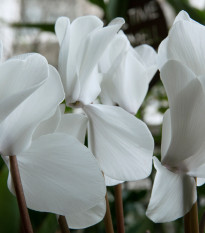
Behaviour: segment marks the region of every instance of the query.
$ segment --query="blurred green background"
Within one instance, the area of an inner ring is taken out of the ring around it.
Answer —
[[[4,12],[0,14],[0,36],[3,41],[5,58],[19,53],[30,52],[39,52],[46,56],[48,60],[52,65],[57,66],[58,54],[58,46],[54,31],[54,24],[57,17],[65,15],[73,19],[78,16],[85,14],[96,14],[104,20],[105,24],[109,23],[113,18],[120,16],[126,18],[126,24],[123,29],[128,35],[133,46],[144,43],[148,43],[156,49],[163,38],[167,36],[168,30],[172,23],[176,14],[182,9],[188,12],[192,18],[205,25],[205,1],[171,0],[164,1],[144,0],[112,0],[106,1],[102,0],[78,1],[51,1],[47,0],[40,1],[24,0],[12,2],[12,0],[6,1],[1,0],[0,5]],[[151,176],[145,180],[128,183],[124,183],[123,188],[123,198],[126,233],[183,233],[183,219],[179,219],[174,222],[163,224],[155,224],[146,217],[145,213],[151,193],[151,188],[155,173],[154,168]],[[145,100],[137,115],[140,118],[147,123],[155,139],[155,156],[160,157],[161,129],[161,125],[163,114],[168,107],[166,94],[157,73],[150,85],[149,91]],[[0,161],[0,233],[17,233],[22,232],[17,204],[15,197],[7,190],[7,179],[8,171],[1,158]],[[55,215],[29,210],[32,223],[35,233],[53,233],[60,232],[58,226]],[[199,220],[205,211],[205,187],[198,187]],[[101,233],[105,232],[103,221],[94,226],[84,230],[71,230],[71,232],[82,233]],[[115,231],[116,229],[114,198],[114,192],[113,187],[108,187],[108,194],[113,220]],[[43,8],[48,7],[45,18],[42,17],[41,13],[45,15]],[[13,12],[18,12],[15,19]]]

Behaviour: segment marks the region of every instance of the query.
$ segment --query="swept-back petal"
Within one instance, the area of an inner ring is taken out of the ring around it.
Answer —
[[[88,104],[95,100],[99,94],[101,89],[100,90],[101,75],[96,72],[98,63],[106,48],[111,41],[114,37],[124,22],[120,17],[106,27],[94,30],[90,33],[86,39],[85,43],[82,43],[77,59],[77,71],[79,79],[81,90],[80,96],[79,98],[84,104]]]
[[[103,54],[100,60],[99,64],[100,72],[105,73],[107,73],[112,66],[116,63],[116,59],[118,59],[119,55],[121,58],[126,51],[127,51],[130,46],[130,43],[128,39],[125,34],[121,31],[118,31],[120,32],[116,34],[111,42]],[[119,59],[122,60],[122,59],[123,58]]]
[[[29,149],[17,155],[20,174],[26,200],[27,206],[32,209],[39,211],[50,212],[66,216],[73,213],[81,213],[95,206],[102,201],[105,195],[105,186],[103,176],[94,157],[89,150],[73,137],[67,134],[63,134],[53,133],[55,134],[44,135],[33,141]],[[8,180],[8,185],[13,193],[11,180]]]
[[[65,17],[59,17],[56,22],[55,25],[55,32],[58,39],[58,40],[60,47],[64,39],[66,38],[68,39],[67,44],[69,44],[69,37],[66,37],[66,33],[70,34],[68,33],[70,29],[70,22],[69,18]]]
[[[90,105],[84,106],[84,110],[88,116],[89,121],[88,142],[89,146],[96,157],[104,174],[113,179],[116,179],[122,181],[131,181],[145,178],[150,174],[152,167],[152,157],[154,145],[153,139],[150,132],[144,123],[135,117],[119,107],[102,105],[96,105]]]
[[[177,21],[171,29],[168,37],[159,51],[159,57],[161,56],[161,52],[163,57],[165,53],[168,59],[172,59],[177,60],[184,64],[192,70],[196,75],[200,75],[204,74],[205,70],[204,66],[203,61],[205,50],[205,46],[203,38],[205,37],[205,27],[198,23],[194,23],[191,21],[181,20],[183,21]],[[164,58],[160,58],[161,62]],[[167,50],[165,52],[163,50]]]
[[[73,214],[66,216],[66,218],[69,228],[74,229],[80,229],[89,227],[96,224],[101,221],[104,217],[106,209],[106,205],[105,198],[102,199],[104,200],[102,200],[95,206],[94,207],[82,212],[77,214]]]
[[[62,114],[60,122],[56,130],[56,132],[60,132],[69,134],[76,138],[83,144],[84,144],[88,119],[85,115],[81,114]]]
[[[90,32],[91,32],[97,28],[104,26],[101,20],[94,16],[84,16],[78,18],[72,22],[71,26],[69,20],[69,19],[65,17],[61,17],[56,23],[56,33],[60,42],[59,65],[59,71],[61,75],[66,94],[66,98],[68,103],[73,102],[79,97],[80,89],[76,68],[76,65],[78,53],[81,53],[80,48],[79,50],[81,44],[85,43],[86,38]]]
[[[194,178],[190,177],[186,175],[177,174],[173,173],[163,166],[161,164],[155,156],[154,161],[154,165],[157,171],[153,185],[151,197],[146,214],[151,220],[157,223],[160,222],[167,222],[172,221],[183,216],[191,209],[192,205],[196,202],[197,198],[196,189],[196,184]]]
[[[112,67],[109,71],[105,76],[105,78],[102,82],[102,89],[101,98],[103,103],[110,104],[115,103],[113,104],[118,105],[127,111],[133,114],[136,114],[144,99],[148,89],[148,85],[146,69],[143,65],[136,57],[132,52],[127,52],[124,56],[120,62],[120,59],[116,59],[115,66],[114,70]]]
[[[143,45],[142,45],[135,47],[136,55],[138,60],[144,65],[145,69],[146,69],[148,82],[150,82],[157,70],[157,54],[155,50],[150,46],[146,44],[145,44]]]
[[[18,106],[0,125],[1,134],[0,137],[0,150],[3,155],[16,155],[20,153],[24,149],[29,147],[31,140],[32,134],[35,129],[39,124],[42,121],[49,118],[53,113],[57,107],[64,98],[64,94],[62,84],[59,76],[57,72],[54,67],[49,66],[49,78],[47,78],[46,82],[42,85]]]
[[[170,166],[179,167],[179,162],[184,160],[199,153],[203,153],[202,149],[204,144],[205,136],[205,121],[204,117],[205,113],[205,97],[204,93],[203,88],[199,80],[195,76],[192,71],[187,68],[183,65],[176,61],[168,61],[161,71],[161,77],[164,85],[167,92],[170,108],[171,120],[171,140],[170,145],[165,155],[162,155],[162,163]],[[183,169],[187,168],[180,168]]]

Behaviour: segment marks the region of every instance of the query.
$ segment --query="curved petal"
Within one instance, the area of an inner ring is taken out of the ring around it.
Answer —
[[[155,50],[150,46],[146,44],[142,45],[135,47],[135,50],[137,54],[138,59],[143,63],[147,72],[147,76],[148,82],[150,82],[157,70],[157,54]]]
[[[132,52],[127,52],[127,54],[123,57],[122,61],[116,60],[118,67],[115,63],[115,69],[111,68],[109,72],[104,76],[106,76],[102,83],[102,90],[101,97],[103,102],[105,101],[109,103],[110,98],[115,105],[118,105],[127,111],[133,114],[136,114],[144,99],[147,92],[149,83],[146,78],[146,69],[133,54]]]
[[[90,33],[86,39],[85,43],[81,44],[79,55],[77,58],[77,71],[79,79],[81,91],[79,99],[85,104],[88,104],[94,101],[99,94],[101,89],[100,90],[101,75],[94,71],[96,69],[97,71],[97,65],[104,51],[108,45],[120,28],[124,22],[124,20],[120,18],[114,20],[114,22],[110,24],[106,27],[95,30]]]
[[[194,178],[190,177],[186,175],[178,174],[173,173],[163,166],[160,163],[156,157],[154,159],[154,165],[157,171],[154,182],[151,197],[146,214],[151,220],[157,223],[162,222],[167,222],[172,221],[183,216],[191,209],[192,205],[196,202],[197,198],[196,189],[196,184]]]
[[[84,106],[84,110],[88,116],[89,121],[88,142],[89,146],[96,157],[104,174],[110,177],[110,178],[122,181],[130,181],[142,179],[150,175],[152,167],[152,157],[154,145],[152,136],[146,125],[141,121],[135,117],[119,107],[111,106],[99,105],[90,105]]]
[[[170,145],[172,137],[171,119],[170,110],[170,109],[169,109],[164,113],[162,129],[162,134],[161,151],[161,160],[163,161],[165,155],[166,155]]]
[[[66,33],[69,32],[70,28],[70,22],[69,18],[65,17],[60,17],[56,20],[55,27],[55,31],[60,47],[63,41],[66,37],[67,36]],[[67,37],[68,41],[67,40],[67,45],[69,45],[69,37]],[[69,33],[68,34],[69,36]]]
[[[178,167],[181,169],[186,171],[186,168],[179,167],[179,162],[184,160],[199,153],[203,153],[202,149],[204,144],[205,136],[205,121],[204,117],[205,113],[205,97],[204,93],[203,88],[200,82],[190,70],[183,65],[176,61],[168,61],[161,71],[161,77],[164,85],[167,92],[170,107],[172,136],[169,148],[166,154],[162,156],[162,163],[169,166]]]
[[[105,175],[104,174],[105,182],[106,186],[114,186],[122,183],[125,181],[121,181],[113,179]]]
[[[66,94],[67,94],[67,89],[72,88],[75,84],[74,78],[72,75],[68,80],[67,77],[67,72],[68,60],[68,56],[70,45],[69,47],[70,41],[70,22],[68,18],[64,17],[60,17],[56,22],[55,26],[55,30],[60,46],[59,56],[58,61],[58,68]]]
[[[205,28],[204,26],[197,23],[186,21],[182,20],[184,21],[180,21],[176,22],[170,31],[168,38],[167,44],[165,48],[167,50],[166,53],[168,57],[168,59],[172,59],[177,60],[181,62],[191,69],[196,75],[200,75],[204,74],[205,70],[203,60],[205,51],[205,47],[203,38],[205,37]],[[159,51],[159,57],[160,55],[160,49]]]
[[[168,42],[168,37],[164,39],[160,44],[158,49],[157,64],[158,67],[160,71],[161,69],[169,59],[168,50],[167,52]],[[173,58],[172,60],[174,60]]]
[[[109,70],[113,65],[115,63],[119,56],[122,57],[125,52],[127,51],[130,46],[130,43],[127,37],[123,32],[124,31],[119,31],[119,33],[115,35],[115,36],[111,42],[107,47],[100,60],[99,64],[100,72],[105,73],[107,73]]]
[[[42,85],[43,81],[44,83],[48,76],[48,64],[45,58],[42,56],[38,54],[32,54],[34,55],[27,56],[26,59],[20,60],[22,59],[11,59],[7,61],[0,64],[0,80],[1,84],[0,89],[0,101],[4,100],[12,95],[20,93],[23,91],[30,89],[36,86]]]
[[[84,144],[85,139],[86,131],[88,120],[86,116],[82,114],[63,114],[61,117],[61,119],[57,129],[56,128],[56,132],[66,133],[76,138],[83,144]]]
[[[57,107],[56,112],[55,110],[54,114],[51,114],[51,117],[50,117],[44,121],[41,122],[34,132],[32,138],[32,140],[34,140],[43,135],[49,134],[55,132],[58,126],[61,119],[61,116],[60,107]]]
[[[179,21],[192,21],[193,22],[193,20],[191,20],[191,19],[186,11],[183,10],[179,12],[174,21],[174,24]]]
[[[70,103],[75,102],[78,97],[79,97],[80,89],[79,83],[76,71],[77,54],[80,52],[79,48],[82,43],[85,43],[85,39],[89,33],[98,28],[104,26],[101,20],[94,16],[84,16],[80,17],[73,21],[71,25],[68,18],[62,17],[57,20],[55,30],[60,43],[59,62],[59,69],[65,90],[66,94],[66,98]],[[73,93],[75,90],[75,94]]]
[[[60,134],[56,133],[42,136],[35,140],[27,151],[21,153],[17,156],[20,174],[26,200],[27,206],[32,209],[39,211],[50,212],[66,216],[72,213],[78,214],[95,206],[105,197],[105,188],[104,179],[96,161],[90,151],[75,138],[66,134]],[[11,180],[8,180],[8,185],[12,192]]]
[[[98,203],[100,204],[98,204],[92,208],[77,214],[70,215],[66,216],[66,218],[69,228],[74,229],[80,229],[89,227],[96,224],[101,221],[104,217],[106,209],[106,204],[105,197],[103,200]]]
[[[46,82],[41,86],[11,113],[0,125],[1,134],[0,135],[0,150],[3,155],[17,155],[23,150],[29,147],[31,140],[32,134],[35,129],[39,124],[42,120],[48,119],[58,106],[64,98],[64,94],[62,84],[59,76],[57,72],[54,67],[49,66],[49,78],[47,78]]]

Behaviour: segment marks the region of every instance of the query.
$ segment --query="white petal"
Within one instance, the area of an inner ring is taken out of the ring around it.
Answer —
[[[105,175],[104,174],[105,182],[106,186],[114,186],[122,183],[125,181],[121,181],[113,179]]]
[[[191,69],[196,75],[200,75],[204,74],[205,70],[203,60],[205,51],[205,47],[203,38],[205,37],[205,27],[202,25],[195,23],[187,21],[178,21],[178,22],[174,24],[174,25],[170,31],[168,38],[167,45],[165,49],[167,50],[166,52],[168,56],[168,59],[172,59],[177,60],[181,62]]]
[[[88,105],[84,107],[84,110],[88,116],[89,121],[88,142],[89,146],[96,157],[104,174],[110,177],[110,178],[122,181],[131,181],[145,178],[150,174],[152,166],[152,157],[154,145],[153,139],[147,127],[143,122],[119,107],[102,105],[96,105]]]
[[[84,144],[85,139],[86,131],[88,120],[86,116],[82,114],[63,114],[61,117],[61,119],[58,127],[56,130],[56,132],[60,132],[69,134],[76,138],[83,144]]]
[[[116,34],[111,43],[110,43],[105,51],[102,56],[99,63],[100,72],[105,73],[107,73],[109,69],[113,66],[113,63],[115,63],[119,56],[122,56],[122,53],[126,52],[130,46],[130,43],[126,35],[121,31],[117,34]]]
[[[102,80],[102,74],[98,73],[97,66],[96,66],[93,71],[89,76],[85,82],[80,84],[82,89],[81,90],[78,99],[78,101],[82,102],[85,105],[92,103],[96,99],[100,92],[101,91],[100,84]]]
[[[197,186],[202,186],[205,182],[205,178],[197,178]]]
[[[183,10],[179,12],[174,21],[174,24],[179,21],[184,21],[195,22],[197,21],[192,20],[189,16],[189,14],[185,11]]]
[[[144,99],[148,89],[148,84],[146,70],[142,63],[134,56],[132,52],[127,52],[127,54],[123,57],[122,61],[116,60],[117,65],[115,64],[115,68],[112,67],[108,73],[107,73],[105,78],[102,82],[102,91],[101,96],[103,103],[105,102],[109,104],[109,99],[116,105],[118,105],[123,108],[127,111],[133,114],[136,114]]]
[[[89,227],[96,224],[101,221],[104,217],[106,209],[106,205],[105,198],[103,200],[98,203],[100,204],[98,204],[92,208],[78,214],[73,214],[66,216],[66,218],[69,228],[74,229],[80,229]]]
[[[67,91],[67,89],[74,86],[75,85],[74,82],[73,77],[69,77],[71,78],[67,79],[68,60],[68,56],[70,45],[69,47],[70,41],[70,22],[68,18],[64,17],[60,17],[57,21],[55,25],[55,31],[59,41],[60,47],[58,62],[58,68],[62,81],[65,91]]]
[[[154,165],[157,171],[154,182],[151,197],[146,214],[151,220],[157,223],[162,222],[169,222],[174,220],[183,216],[191,209],[192,205],[196,202],[197,198],[196,191],[196,184],[194,178],[190,177],[186,175],[182,175],[173,173],[166,168],[161,165],[157,158],[154,158]]]
[[[77,58],[77,66],[81,91],[79,99],[85,104],[88,104],[94,101],[99,94],[101,89],[100,90],[101,75],[94,71],[97,67],[97,64],[102,56],[104,51],[124,22],[123,20],[119,19],[114,23],[103,28],[97,29],[90,33],[85,42],[81,46],[79,50],[79,55]]]
[[[76,139],[73,137],[66,134],[48,134],[40,137],[31,143],[31,147],[26,151],[17,155],[20,173],[26,201],[28,207],[35,210],[54,213],[66,216],[73,213],[77,214],[87,210],[97,205],[105,196],[105,188],[104,179],[95,159],[91,152]],[[12,188],[10,179],[8,182],[9,188]]]
[[[97,28],[102,27],[103,24],[101,20],[94,16],[84,16],[78,18],[72,22],[71,26],[67,26],[66,32],[65,33],[64,38],[61,44],[59,56],[59,69],[63,82],[66,94],[66,98],[69,103],[75,102],[79,96],[80,88],[78,79],[77,75],[76,64],[78,61],[78,54],[81,53],[80,48],[81,44],[85,43],[86,38],[89,34],[91,32]]]
[[[0,64],[0,80],[1,84],[0,89],[0,99],[1,101],[12,95],[20,93],[23,91],[30,89],[43,83],[47,79],[48,75],[48,64],[46,60],[43,56],[37,54],[33,54],[33,55],[26,57],[28,58],[23,60],[17,59],[12,59],[7,61]]]
[[[170,109],[169,109],[164,113],[162,129],[162,134],[161,151],[161,160],[163,160],[169,148],[171,141],[172,133],[171,122]]]
[[[78,62],[77,64],[79,68],[79,76],[83,78],[84,80],[80,80],[82,84],[85,79],[84,77],[88,77],[98,62],[107,46],[114,37],[122,25],[123,25],[124,21],[123,19],[119,18],[111,24],[110,24],[106,27],[97,29],[91,32],[87,38],[86,41],[81,48],[82,50],[80,54],[79,52]]]
[[[169,56],[167,51],[168,43],[168,37],[164,39],[160,44],[158,49],[157,64],[158,67],[160,71],[161,69],[164,65],[169,59]]]
[[[59,42],[60,47],[63,41],[66,37],[66,33],[69,32],[70,26],[70,22],[69,18],[65,17],[59,17],[56,22],[55,25],[55,32]],[[68,39],[67,43],[69,44],[69,37],[66,39]]]
[[[150,82],[157,70],[157,55],[156,51],[150,46],[145,44],[143,45],[142,45],[135,47],[135,51],[137,52],[138,58],[144,65],[146,69],[147,73],[148,82]]]
[[[200,82],[190,70],[176,61],[168,61],[161,71],[161,77],[166,90],[167,91],[170,108],[171,120],[171,131],[172,133],[170,145],[165,155],[162,155],[163,158],[162,163],[171,166],[175,167],[179,167],[179,162],[197,154],[201,154],[202,155],[204,146],[205,134],[205,117],[204,119],[205,111],[205,97],[203,89]],[[182,170],[185,169],[181,167]]]
[[[51,117],[50,117],[44,121],[40,123],[38,127],[36,129],[32,137],[33,140],[38,138],[39,137],[43,135],[49,134],[55,132],[58,126],[61,119],[61,116],[60,107],[58,107],[55,112],[51,114]]]
[[[54,67],[49,66],[49,78],[47,78],[46,82],[42,85],[15,109],[0,125],[1,134],[0,137],[0,150],[3,155],[16,155],[26,148],[28,148],[30,144],[32,135],[33,132],[40,122],[48,118],[53,112],[64,98],[64,94],[62,85],[58,74]]]

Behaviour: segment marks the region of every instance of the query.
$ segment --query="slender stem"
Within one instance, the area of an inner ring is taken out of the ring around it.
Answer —
[[[31,224],[29,215],[28,210],[26,204],[25,198],[22,185],[19,171],[18,167],[18,163],[16,157],[17,156],[9,156],[10,160],[10,169],[13,182],[17,199],[19,209],[21,218],[25,233],[33,233],[32,225]]]
[[[58,220],[60,227],[62,233],[70,233],[70,231],[66,220],[65,216],[60,215],[58,219]]]
[[[184,232],[187,233],[199,233],[198,215],[198,210],[197,203],[198,202],[194,203],[191,209],[184,217]],[[196,178],[195,179],[196,181]]]
[[[106,233],[114,233],[114,231],[112,221],[110,209],[109,203],[107,195],[107,192],[106,194],[106,198],[105,196],[106,200],[106,213],[104,218],[104,222],[106,231]]]
[[[115,208],[117,220],[117,232],[120,233],[125,233],[124,222],[123,206],[122,193],[122,184],[117,184],[119,185],[116,185],[114,189],[115,189]]]

